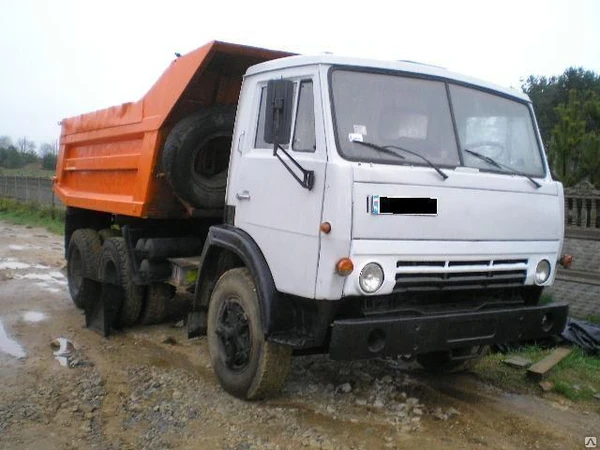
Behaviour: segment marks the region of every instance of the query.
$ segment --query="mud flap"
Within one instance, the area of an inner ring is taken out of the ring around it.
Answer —
[[[120,295],[101,295],[95,303],[85,305],[85,317],[86,327],[101,334],[105,338],[109,336],[113,330],[113,326],[117,321],[118,315],[122,305],[123,300]]]
[[[207,331],[207,315],[206,311],[202,310],[203,311],[193,311],[188,314],[187,329],[188,334],[188,338],[192,338],[206,335]]]

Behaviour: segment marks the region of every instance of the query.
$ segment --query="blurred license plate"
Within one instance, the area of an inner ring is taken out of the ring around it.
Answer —
[[[388,214],[401,215],[437,215],[437,198],[419,197],[386,197],[373,195],[371,199],[371,214],[376,215]]]

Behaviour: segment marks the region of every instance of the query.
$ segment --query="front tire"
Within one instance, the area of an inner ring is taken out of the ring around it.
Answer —
[[[254,400],[277,394],[285,383],[291,360],[291,348],[267,341],[263,331],[258,297],[254,282],[247,268],[236,268],[228,271],[220,277],[211,295],[208,313],[207,333],[210,356],[213,368],[221,385],[230,394],[243,400]]]

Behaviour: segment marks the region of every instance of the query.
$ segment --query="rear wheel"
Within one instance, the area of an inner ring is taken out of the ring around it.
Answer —
[[[103,242],[107,239],[114,237],[120,237],[121,235],[120,231],[116,229],[112,228],[106,228],[98,231],[98,235],[99,235],[102,242]]]
[[[146,297],[139,321],[140,324],[144,325],[157,324],[162,322],[165,318],[168,301],[173,298],[175,291],[174,287],[165,283],[153,283],[148,286]]]
[[[228,271],[220,277],[212,293],[209,306],[207,335],[212,366],[221,384],[226,391],[239,398],[249,400],[259,399],[278,393],[285,383],[291,360],[291,348],[267,341],[264,336],[256,287],[247,268],[236,268]]]
[[[78,229],[73,232],[69,244],[67,252],[67,270],[69,291],[74,304],[79,308],[84,308],[87,304],[92,304],[99,298],[100,286],[97,280],[97,269],[102,247],[100,238],[94,230],[90,229]]]
[[[100,270],[100,277],[102,284],[102,294],[108,302],[112,300],[112,296],[117,295],[121,296],[122,303],[118,315],[116,326],[123,327],[133,326],[137,321],[140,315],[144,294],[144,288],[135,284],[132,277],[131,270],[131,266],[124,239],[115,237],[106,239],[103,245],[99,266]]]

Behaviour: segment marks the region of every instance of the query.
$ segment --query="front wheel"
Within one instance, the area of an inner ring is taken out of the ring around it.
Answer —
[[[285,383],[291,360],[291,348],[267,341],[263,332],[258,295],[254,282],[247,268],[236,268],[228,271],[220,277],[211,295],[208,314],[207,334],[211,363],[220,383],[227,392],[236,397],[247,400],[259,399],[278,393]]]

